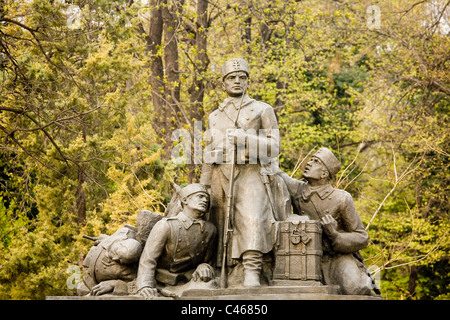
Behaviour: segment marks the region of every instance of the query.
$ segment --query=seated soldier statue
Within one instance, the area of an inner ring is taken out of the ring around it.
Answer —
[[[178,193],[182,209],[177,215],[164,218],[157,222],[150,233],[139,262],[138,273],[136,283],[138,294],[147,299],[159,296],[158,288],[165,285],[175,285],[192,280],[208,282],[215,279],[215,269],[210,265],[213,260],[217,230],[212,223],[201,219],[209,208],[209,195],[203,184],[192,184],[182,189]]]
[[[324,232],[323,238],[323,255],[321,264],[324,282],[329,285],[339,285],[343,294],[362,295],[373,295],[372,289],[378,294],[378,289],[374,286],[373,281],[365,266],[359,250],[363,249],[368,245],[369,237],[356,210],[352,197],[348,192],[332,187],[330,180],[340,171],[340,162],[328,148],[321,148],[313,155],[307,164],[303,176],[306,182],[294,179],[282,172],[282,176],[286,183],[290,192],[295,213],[307,216],[311,219],[320,221]]]

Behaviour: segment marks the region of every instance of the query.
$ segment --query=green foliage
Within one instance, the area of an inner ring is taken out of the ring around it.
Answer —
[[[0,299],[45,299],[45,296],[56,295],[66,295],[68,293],[65,283],[67,276],[61,271],[67,268],[67,262],[64,258],[68,253],[69,247],[60,245],[53,233],[54,227],[43,226],[38,228],[31,232],[23,233],[18,236],[14,246],[11,246],[9,250],[3,253],[2,260],[2,271],[0,275]]]
[[[6,11],[6,17],[11,20],[17,14],[23,14],[22,24],[32,29],[39,27],[39,32],[30,31],[18,24],[6,23],[3,32],[15,40],[5,44],[13,58],[2,70],[1,100],[2,150],[2,199],[0,208],[2,243],[0,282],[5,299],[42,298],[46,295],[67,293],[65,268],[81,263],[89,245],[80,237],[84,233],[95,235],[112,232],[125,223],[134,223],[136,211],[144,208],[159,212],[164,209],[162,191],[169,186],[161,182],[164,172],[149,115],[150,111],[146,90],[148,73],[143,42],[121,13],[111,20],[109,15],[115,10],[106,2],[94,1],[83,6],[82,29],[69,30],[63,13],[68,5],[61,4],[54,6],[45,1],[26,1],[14,11]],[[33,36],[36,45],[29,45]],[[18,111],[8,112],[10,108]]]

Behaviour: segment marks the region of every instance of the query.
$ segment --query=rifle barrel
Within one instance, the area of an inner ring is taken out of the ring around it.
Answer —
[[[85,235],[82,236],[82,237],[89,240],[94,241],[98,240],[98,238],[96,237],[92,237]]]
[[[233,195],[234,181],[234,177],[236,157],[236,148],[233,148],[231,168],[230,173],[230,177],[229,188],[227,198],[227,208],[226,215],[224,223],[223,248],[222,264],[221,268],[220,287],[225,289],[227,286],[227,277],[226,268],[227,256],[229,237],[229,232],[234,231],[230,227],[230,220],[232,216],[232,209],[233,211],[232,205]]]

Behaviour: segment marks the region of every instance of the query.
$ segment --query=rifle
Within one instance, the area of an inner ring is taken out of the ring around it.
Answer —
[[[233,141],[231,164],[229,187],[227,197],[227,206],[226,215],[224,223],[223,248],[222,264],[221,268],[220,285],[221,288],[227,288],[227,275],[226,268],[227,256],[228,244],[230,237],[230,235],[233,231],[232,227],[233,197],[234,185],[235,179],[234,175],[235,171],[236,155],[237,148],[235,146],[235,141]],[[238,120],[247,87],[245,86],[241,99],[237,115],[234,124],[235,128],[239,127],[238,126]]]
[[[92,237],[85,235],[82,236],[82,237],[89,240],[93,241],[97,241],[98,239],[98,237]]]

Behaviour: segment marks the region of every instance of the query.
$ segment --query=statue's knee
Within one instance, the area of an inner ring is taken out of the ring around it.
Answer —
[[[369,283],[370,278],[357,266],[355,262],[350,259],[346,257],[342,257],[336,261],[333,269],[333,282],[340,285],[341,290],[343,294],[350,295],[364,295],[370,293],[371,289]]]

